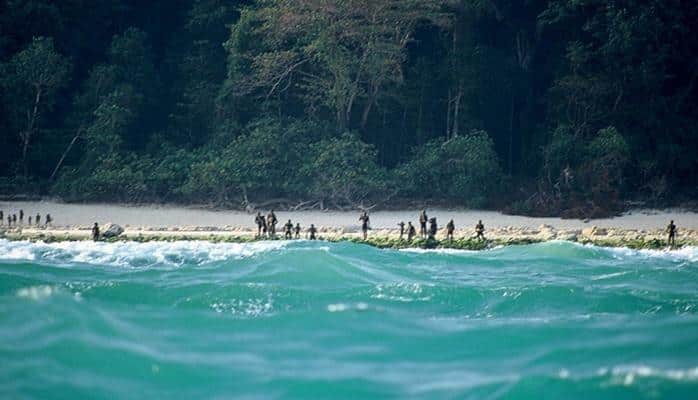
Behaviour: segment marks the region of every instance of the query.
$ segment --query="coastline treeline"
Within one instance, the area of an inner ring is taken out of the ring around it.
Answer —
[[[69,201],[102,201],[207,203],[229,207],[338,208],[380,206],[421,202],[467,207],[488,207],[535,215],[599,216],[617,212],[633,201],[655,206],[682,203],[698,197],[698,24],[698,2],[675,0],[336,0],[194,0],[190,1],[82,0],[0,0],[0,194],[54,195]]]

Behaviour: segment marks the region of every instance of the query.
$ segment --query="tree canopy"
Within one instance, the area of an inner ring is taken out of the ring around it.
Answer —
[[[67,200],[205,203],[244,208],[270,204],[286,207],[364,207],[427,202],[466,207],[487,207],[540,215],[596,216],[621,211],[630,201],[660,206],[690,201],[698,197],[698,89],[698,26],[698,3],[679,0],[343,0],[224,0],[154,1],[116,0],[55,2],[47,0],[0,1],[0,194],[27,193],[59,196]]]

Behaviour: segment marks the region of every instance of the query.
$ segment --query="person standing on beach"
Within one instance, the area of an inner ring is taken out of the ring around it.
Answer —
[[[35,221],[37,227],[41,225],[40,224],[41,217],[39,213],[37,213]]]
[[[271,238],[275,237],[275,227],[278,222],[278,220],[274,212],[274,210],[271,210],[267,217],[267,227],[269,234]]]
[[[31,214],[28,218],[28,226],[31,226],[32,224],[32,218]]]
[[[258,212],[255,218],[255,223],[257,224],[258,230],[257,237],[259,238],[263,235],[261,234],[266,234],[266,223],[265,218],[262,216],[261,212]]]
[[[479,220],[479,221],[476,225],[475,229],[476,233],[476,239],[485,240],[484,233],[485,228],[481,220]]]
[[[668,240],[667,242],[668,246],[673,247],[671,248],[675,247],[676,227],[673,220],[671,220],[669,225],[667,226],[666,231],[668,235]]]
[[[300,223],[297,223],[294,230],[295,230],[295,239],[300,239],[301,226]]]
[[[21,208],[19,211],[19,220],[21,225],[23,225],[24,216],[24,212]]]
[[[437,219],[435,217],[431,217],[429,221],[430,222],[429,235],[429,239],[434,239],[438,229],[437,223]]]
[[[420,234],[424,239],[427,235],[427,226],[428,218],[425,210],[422,210],[419,217],[420,229]]]
[[[405,227],[405,225],[403,221],[401,221],[398,225],[400,229],[400,235],[399,237],[401,241],[403,238]]]
[[[0,225],[4,225],[4,214],[2,210],[0,210]]]
[[[46,217],[46,221],[45,225],[48,226],[50,226],[53,220],[52,219],[51,215],[49,214],[47,214]]]
[[[447,238],[449,241],[453,241],[453,236],[455,228],[454,220],[452,218],[448,223],[446,227],[447,231]]]
[[[370,219],[366,211],[364,211],[362,215],[361,215],[359,219],[362,223],[361,227],[363,236],[363,240],[367,240],[367,234],[369,227]]]
[[[316,240],[316,236],[317,230],[314,225],[315,224],[311,224],[308,230],[309,238],[311,240]]]
[[[14,214],[12,216],[12,221],[15,226],[17,226],[17,216],[18,215]]]
[[[412,225],[411,221],[408,221],[407,239],[409,243],[410,242],[411,242],[413,238],[416,234],[416,230],[414,226]]]
[[[289,239],[288,240],[292,239],[292,235],[293,225],[290,219],[289,219],[287,223],[284,226],[284,231],[285,239]]]
[[[94,242],[99,241],[100,237],[100,230],[97,222],[95,222],[92,228],[92,238]]]

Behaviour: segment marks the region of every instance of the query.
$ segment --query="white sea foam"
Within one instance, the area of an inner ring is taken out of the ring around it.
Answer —
[[[56,287],[45,285],[39,285],[19,289],[16,293],[18,297],[25,298],[36,301],[42,300],[52,296],[60,290]]]
[[[404,252],[422,254],[436,253],[437,254],[470,254],[477,253],[480,251],[470,250],[459,249],[441,248],[433,249],[411,248],[405,248],[398,251]]]
[[[666,379],[674,381],[698,381],[698,367],[683,369],[661,369],[644,365],[621,365],[610,368],[600,368],[597,372],[598,375],[603,376],[609,375],[612,379],[613,383],[628,386],[632,385],[638,378],[657,378]]]
[[[607,248],[613,255],[619,258],[638,256],[642,257],[663,258],[679,260],[684,260],[692,262],[698,261],[698,247],[692,246],[688,246],[673,250],[666,249],[660,250],[652,250],[646,249],[636,250],[624,247],[618,248]]]
[[[70,241],[50,243],[22,241],[11,241],[0,239],[0,260],[24,260],[31,261],[38,260],[61,264],[70,263],[80,263],[132,267],[140,267],[156,265],[178,266],[185,263],[199,265],[234,258],[239,259],[253,256],[257,254],[282,248],[287,245],[283,242],[223,243],[215,243],[200,241],[155,242],[140,243],[136,242],[119,242],[113,243],[82,241]]]
[[[329,304],[326,310],[332,313],[348,311],[366,311],[369,307],[367,303],[363,302],[358,302],[360,303],[352,304],[341,303]]]

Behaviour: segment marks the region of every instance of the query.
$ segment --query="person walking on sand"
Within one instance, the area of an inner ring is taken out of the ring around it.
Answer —
[[[38,213],[37,213],[35,221],[36,226],[39,227],[40,225],[41,215]]]
[[[416,234],[416,230],[414,226],[412,225],[411,221],[408,221],[407,232],[407,239],[410,243]]]
[[[258,238],[262,237],[263,234],[266,234],[266,221],[264,217],[262,215],[259,211],[255,217],[255,223],[257,224],[258,230],[257,236]]]
[[[366,240],[369,227],[370,219],[366,211],[364,211],[362,215],[361,215],[359,219],[362,223],[361,229],[362,231],[363,236],[363,240]]]
[[[32,216],[30,216],[32,215],[28,216],[28,226],[31,226],[32,224]]]
[[[294,229],[295,237],[295,239],[300,239],[301,226],[300,223],[297,223]]]
[[[405,225],[403,221],[402,221],[398,223],[398,225],[400,229],[400,234],[399,239],[402,240],[403,238],[404,233],[405,229]]]
[[[308,230],[308,236],[309,240],[316,240],[316,236],[317,230],[314,225],[315,224],[311,224]]]
[[[284,226],[284,231],[285,239],[289,239],[288,240],[292,239],[293,224],[292,223],[290,219],[289,219],[287,223]]]
[[[278,220],[274,212],[274,210],[271,210],[267,217],[267,227],[269,234],[270,237],[273,238],[275,237],[275,229],[276,225],[278,222]]]
[[[47,214],[46,217],[46,221],[45,225],[48,226],[50,226],[51,225],[53,220],[52,219],[51,215],[49,214]]]
[[[675,247],[675,242],[676,232],[677,228],[672,219],[666,229],[666,232],[668,235],[667,245],[671,247],[671,248]]]
[[[427,235],[427,226],[428,218],[425,210],[422,210],[419,217],[420,229],[420,234],[424,239]]]
[[[435,217],[431,217],[429,221],[430,222],[429,235],[429,239],[434,239],[437,233],[438,228],[437,224],[437,220]]]
[[[19,212],[19,219],[20,225],[23,225],[24,216],[24,212],[23,209],[20,209]]]
[[[447,230],[447,238],[449,241],[453,241],[453,236],[455,228],[454,220],[452,218],[447,224],[446,228]]]
[[[484,233],[485,228],[481,220],[479,220],[479,221],[476,225],[475,229],[476,235],[476,239],[482,240],[486,240]]]
[[[12,218],[13,225],[17,226],[17,216],[18,215],[14,214],[13,213]]]
[[[100,237],[100,230],[97,222],[95,222],[92,228],[92,238],[94,242],[99,241]]]
[[[4,214],[2,210],[0,210],[0,225],[4,225]]]

